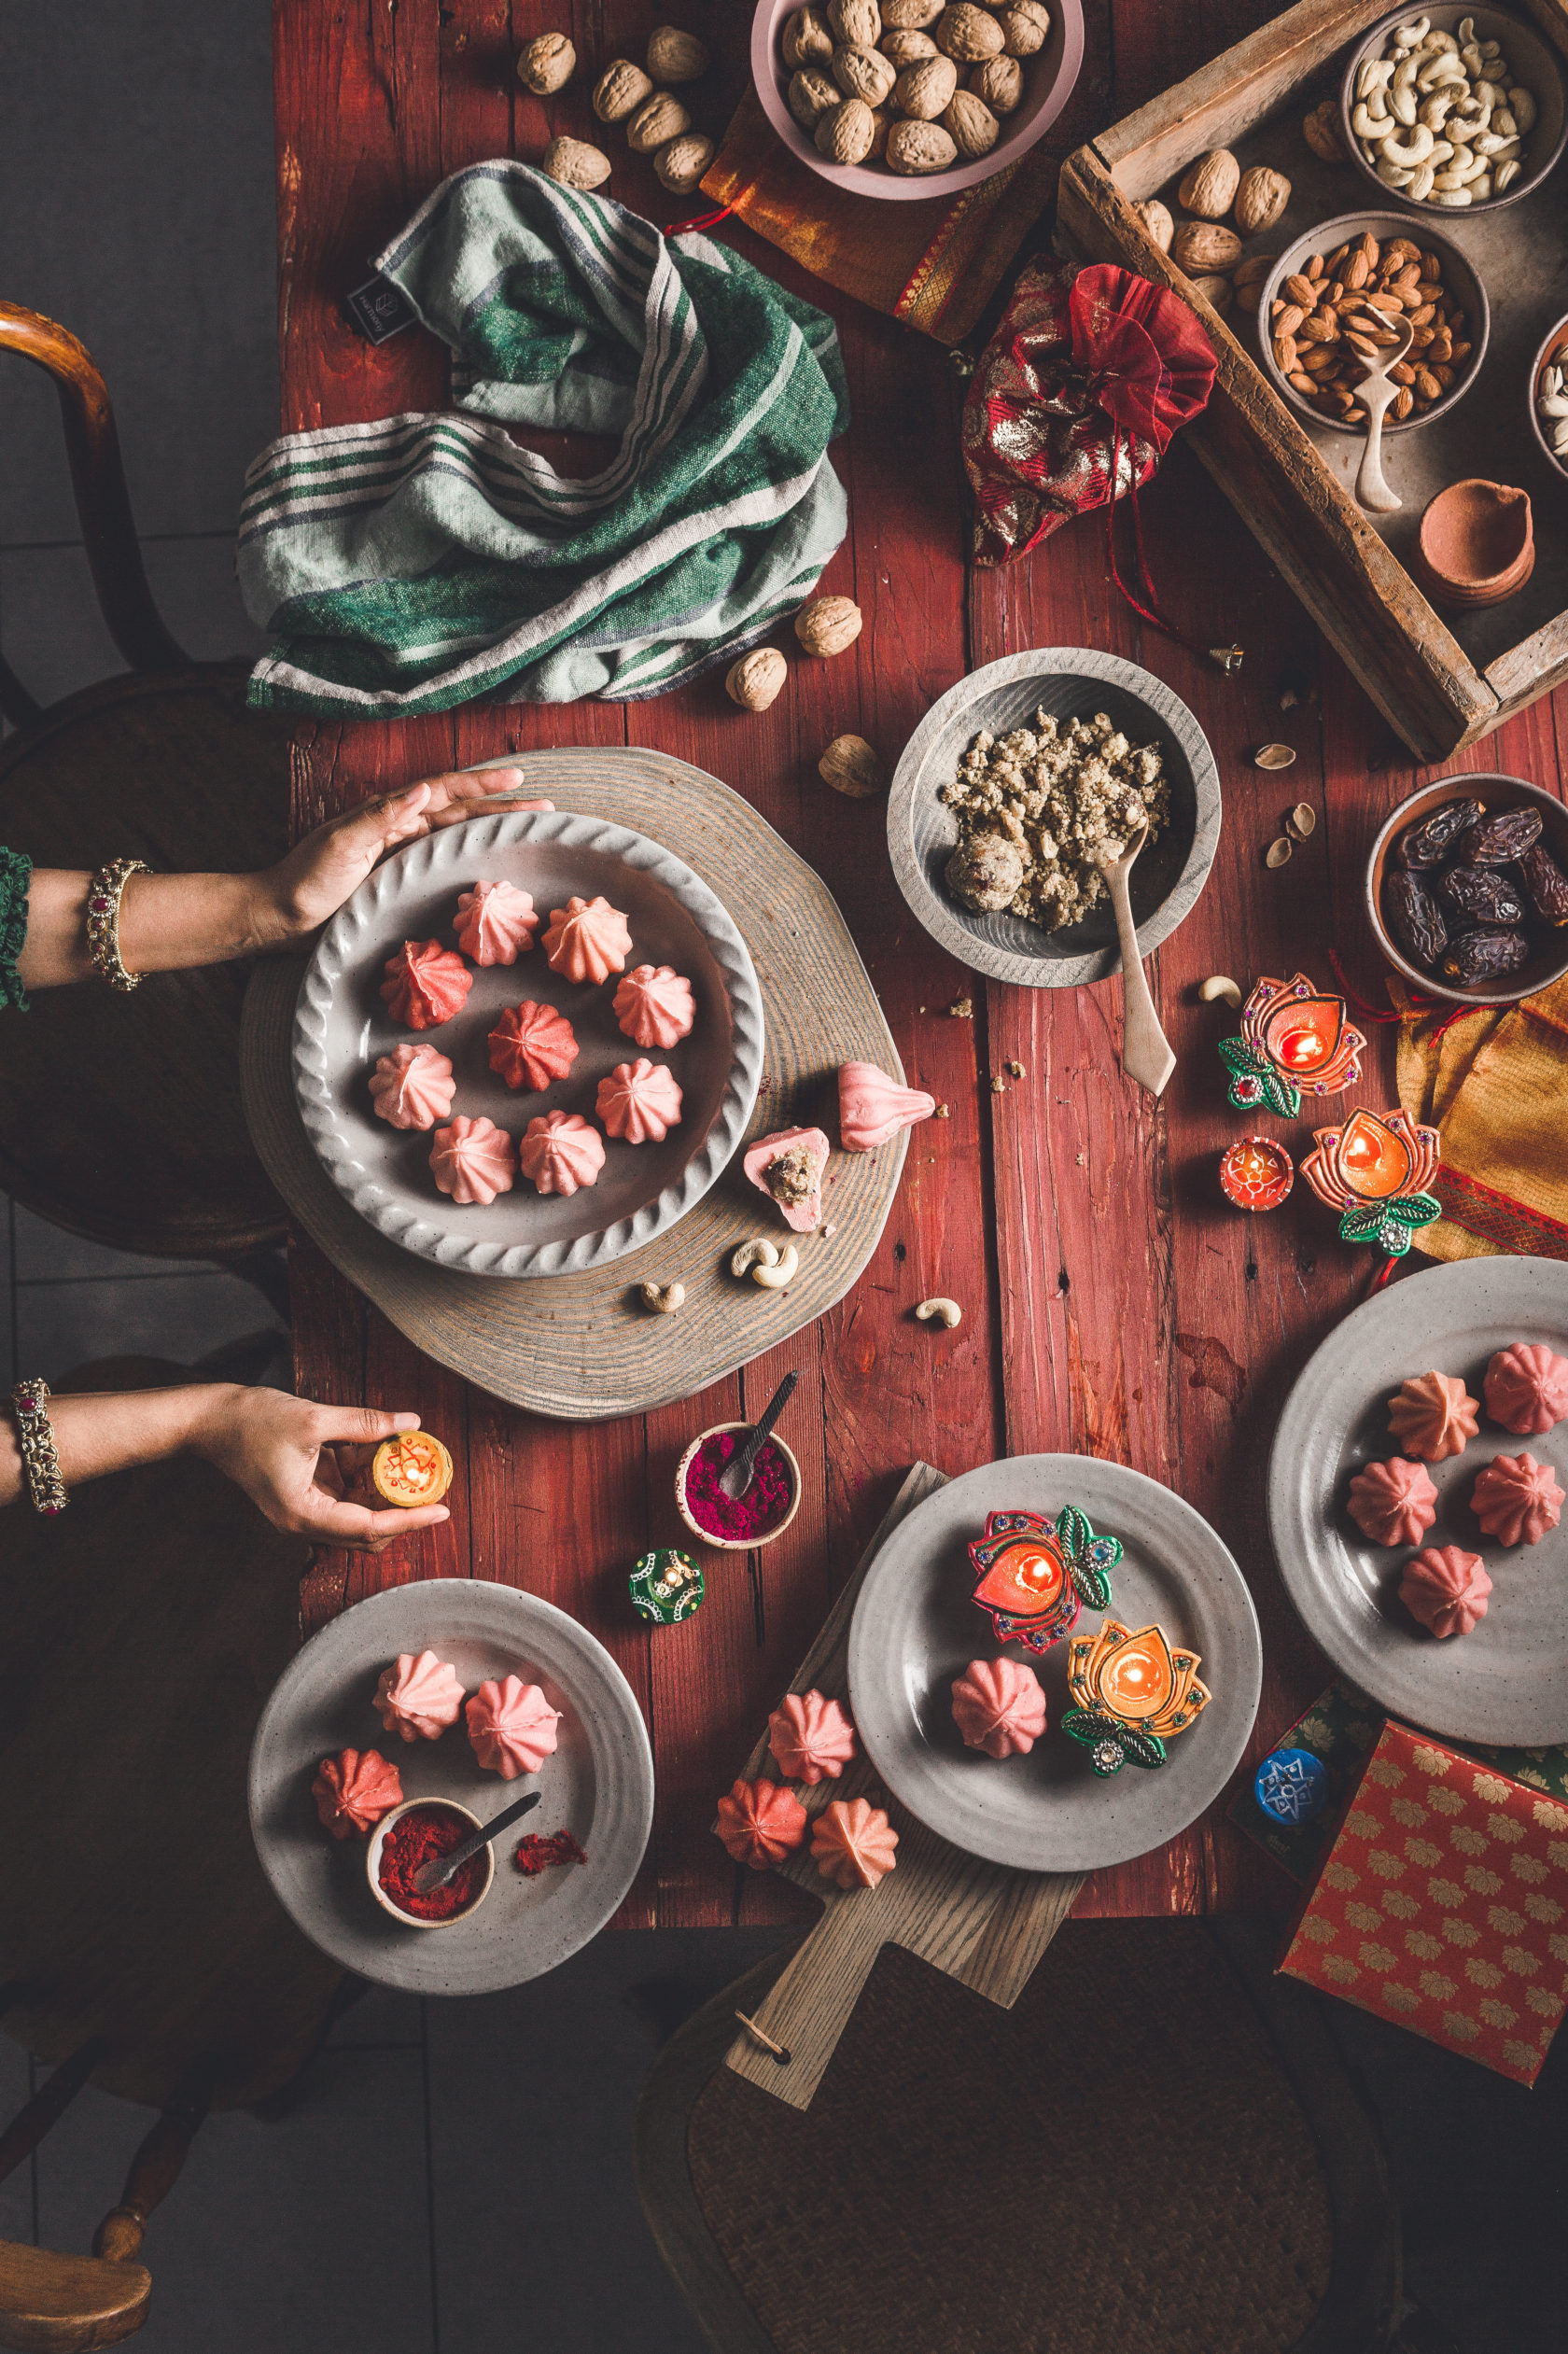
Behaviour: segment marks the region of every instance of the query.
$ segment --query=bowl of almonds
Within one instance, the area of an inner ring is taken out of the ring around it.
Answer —
[[[948,196],[983,181],[1016,161],[1042,137],[1068,103],[1081,66],[1085,41],[1080,0],[759,0],[752,23],[751,65],[758,97],[779,137],[812,172],[855,194],[897,201]]]
[[[1385,431],[1399,432],[1439,416],[1463,396],[1479,370],[1490,334],[1490,307],[1479,275],[1451,242],[1405,214],[1348,215],[1320,225],[1286,247],[1263,287],[1257,328],[1266,367],[1288,403],[1307,418],[1351,432],[1365,431],[1366,411],[1356,396],[1360,381],[1394,336],[1391,322],[1408,319],[1413,333],[1408,355],[1389,371],[1401,388],[1385,419]]]
[[[1568,86],[1561,58],[1542,35],[1501,9],[1442,6],[1393,13],[1372,25],[1349,54],[1339,98],[1343,142],[1353,162],[1379,189],[1379,199],[1430,216],[1447,211],[1463,216],[1516,202],[1536,188],[1561,154],[1568,127]]]

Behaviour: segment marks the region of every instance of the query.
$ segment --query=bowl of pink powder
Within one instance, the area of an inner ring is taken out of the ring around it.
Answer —
[[[721,1473],[736,1452],[745,1446],[753,1426],[743,1422],[716,1425],[699,1435],[682,1454],[676,1473],[676,1502],[685,1525],[705,1545],[745,1551],[772,1541],[788,1526],[798,1509],[801,1491],[800,1467],[791,1450],[776,1436],[769,1436],[759,1451],[750,1486],[739,1499],[731,1499],[719,1485]]]

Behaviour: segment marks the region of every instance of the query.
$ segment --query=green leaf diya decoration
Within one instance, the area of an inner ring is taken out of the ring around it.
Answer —
[[[1103,1611],[1111,1601],[1110,1573],[1122,1561],[1123,1544],[1113,1536],[1096,1534],[1082,1510],[1067,1505],[1055,1520],[1024,1509],[989,1513],[984,1536],[968,1547],[977,1579],[973,1600],[990,1618],[997,1640],[1016,1641],[1040,1653],[1075,1623],[1082,1606]]]
[[[1440,1168],[1440,1133],[1435,1128],[1418,1125],[1402,1107],[1380,1116],[1360,1109],[1339,1127],[1314,1130],[1314,1150],[1301,1162],[1301,1174],[1323,1201],[1342,1212],[1339,1232],[1345,1241],[1373,1243],[1394,1259],[1407,1254],[1413,1233],[1442,1215],[1440,1202],[1428,1191]]]
[[[1188,1649],[1171,1647],[1156,1623],[1133,1631],[1107,1617],[1095,1635],[1073,1638],[1069,1648],[1068,1682],[1075,1705],[1061,1717],[1062,1730],[1087,1749],[1096,1774],[1111,1776],[1126,1763],[1151,1770],[1165,1764],[1167,1739],[1190,1727],[1212,1695],[1196,1676],[1200,1656]]]

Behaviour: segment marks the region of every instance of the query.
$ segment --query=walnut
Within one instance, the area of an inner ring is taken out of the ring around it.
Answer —
[[[725,691],[739,708],[752,711],[765,710],[775,702],[786,680],[788,668],[784,656],[774,648],[757,648],[738,659],[725,675]]]
[[[957,151],[949,133],[939,125],[901,121],[895,124],[889,137],[886,159],[889,169],[903,175],[921,175],[945,171],[956,161]]]
[[[863,619],[860,607],[847,596],[822,596],[812,600],[796,614],[794,624],[797,640],[807,653],[824,657],[836,655],[847,650],[861,634]]]
[[[1224,148],[1216,148],[1193,163],[1179,185],[1177,202],[1185,211],[1206,220],[1220,221],[1230,209],[1238,190],[1241,170],[1234,154]]]
[[[1051,21],[1048,10],[1036,0],[1014,0],[1014,5],[1001,13],[997,21],[1003,36],[1003,44],[1007,54],[1020,58],[1033,55],[1043,48],[1050,34]]]
[[[997,141],[1000,126],[995,116],[982,100],[970,91],[964,91],[957,92],[941,119],[959,154],[972,161],[988,153]]]
[[[897,76],[892,64],[879,50],[870,48],[842,46],[835,52],[832,68],[834,78],[845,96],[861,99],[870,107],[880,105],[889,100]]]
[[[941,117],[951,101],[957,87],[958,68],[950,59],[937,55],[903,69],[893,86],[891,103],[902,115],[911,119],[934,120]]]
[[[826,15],[840,46],[874,48],[881,37],[883,23],[877,0],[827,0]]]
[[[610,175],[611,166],[609,158],[594,146],[567,137],[556,137],[548,145],[541,161],[541,170],[562,185],[585,189],[596,188]]]
[[[1022,97],[1022,67],[1015,58],[1004,54],[972,66],[967,78],[967,89],[999,117],[1006,117],[1016,109]]]
[[[1242,173],[1235,198],[1234,214],[1237,229],[1244,237],[1261,233],[1275,226],[1288,206],[1292,185],[1284,175],[1267,167],[1254,166]]]
[[[946,0],[883,0],[882,14],[884,28],[891,30],[929,30],[943,12]]]
[[[1004,45],[1004,31],[998,19],[966,0],[954,0],[935,21],[932,36],[941,51],[959,63],[979,63],[1001,52]],[[942,168],[926,164],[925,169]]]
[[[1190,282],[1193,291],[1205,299],[1216,312],[1223,315],[1229,310],[1234,299],[1234,290],[1230,279],[1223,275],[1207,273],[1193,277]]]
[[[667,24],[658,28],[651,35],[647,53],[647,69],[653,81],[661,86],[691,82],[700,77],[707,69],[709,60],[707,47],[696,35]]]
[[[871,109],[873,125],[873,144],[866,160],[869,163],[884,160],[888,140],[894,119],[887,107]]]
[[[945,871],[947,888],[960,904],[975,912],[994,912],[1007,907],[1024,881],[1025,855],[1012,840],[1001,834],[984,834],[961,841],[949,857]]]
[[[809,135],[813,135],[819,120],[841,104],[844,94],[833,81],[816,67],[797,69],[788,86],[787,98],[791,112],[801,128]]]
[[[834,790],[851,798],[869,798],[883,790],[886,780],[880,760],[871,745],[859,736],[847,734],[834,739],[827,748],[819,762],[819,773]]]
[[[847,165],[858,165],[869,157],[875,139],[875,126],[873,109],[859,98],[848,98],[819,122],[813,138],[819,152],[830,161]]]
[[[517,62],[517,75],[526,88],[536,95],[549,95],[564,87],[575,70],[576,53],[573,44],[563,35],[552,33],[539,35],[527,43],[520,53]]]
[[[813,5],[797,10],[786,20],[781,44],[784,62],[791,71],[809,65],[829,66],[836,44],[823,12]]]
[[[1337,98],[1326,98],[1307,115],[1302,125],[1303,134],[1309,147],[1321,160],[1330,162],[1342,162],[1350,160],[1343,139]]]
[[[651,155],[660,147],[691,129],[691,117],[680,101],[665,91],[659,91],[645,100],[628,120],[626,130],[628,143],[634,152]]]
[[[1231,231],[1211,220],[1184,220],[1175,228],[1170,249],[1171,259],[1188,273],[1227,273],[1241,258],[1242,241]]]
[[[878,46],[883,53],[900,73],[924,60],[935,58],[939,53],[929,35],[917,29],[886,33]]]
[[[1163,253],[1169,254],[1174,231],[1173,217],[1168,207],[1156,198],[1134,203],[1132,209],[1136,217],[1140,219],[1150,241]]]
[[[1237,301],[1244,309],[1255,312],[1261,299],[1263,288],[1279,257],[1272,253],[1249,254],[1237,267],[1232,282],[1233,292]]]
[[[620,121],[630,116],[652,94],[653,85],[642,70],[629,60],[616,59],[604,71],[592,91],[592,107],[600,120],[609,123]]]
[[[671,192],[679,195],[689,195],[698,187],[716,152],[715,142],[705,134],[693,132],[673,139],[656,151],[654,158],[655,173],[663,186]]]

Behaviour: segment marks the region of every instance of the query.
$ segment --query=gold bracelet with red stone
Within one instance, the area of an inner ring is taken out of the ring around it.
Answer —
[[[93,876],[88,895],[86,922],[90,955],[94,970],[118,992],[128,993],[139,985],[140,975],[130,973],[121,960],[119,944],[120,904],[125,885],[132,875],[152,871],[143,861],[124,857],[110,862]]]
[[[50,1391],[42,1378],[32,1378],[17,1382],[11,1392],[11,1404],[29,1499],[35,1511],[51,1517],[65,1509],[68,1500],[48,1408]]]

